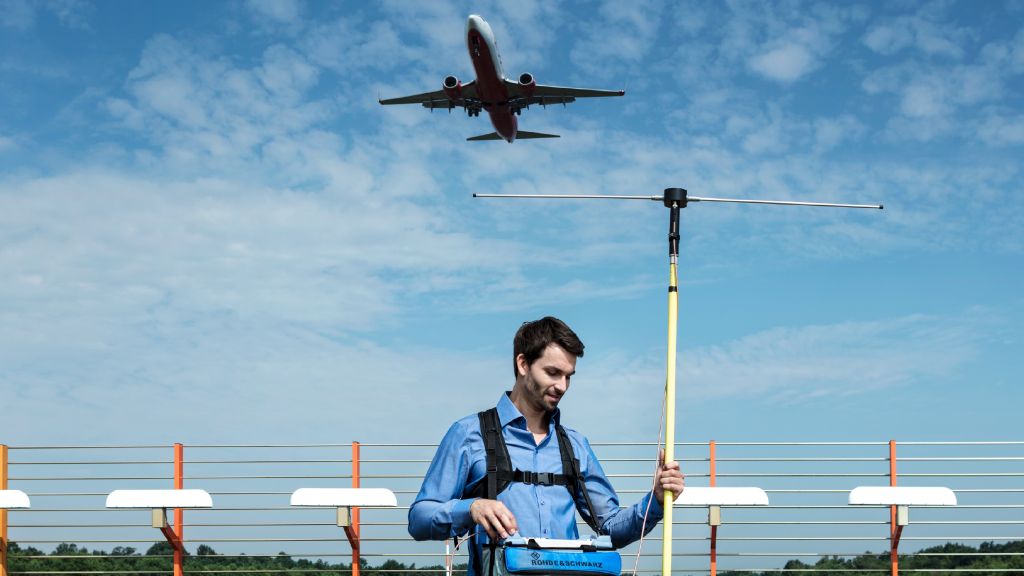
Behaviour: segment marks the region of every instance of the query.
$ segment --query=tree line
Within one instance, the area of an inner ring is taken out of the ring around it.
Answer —
[[[8,569],[11,576],[21,573],[47,574],[95,572],[115,572],[128,576],[172,572],[172,549],[167,542],[156,543],[142,554],[132,547],[115,547],[109,552],[87,549],[72,543],[61,543],[49,555],[31,546],[22,547],[13,541],[9,545]],[[985,542],[976,547],[951,543],[924,549],[914,555],[901,558],[900,570],[937,575],[969,571],[977,576],[1004,576],[1008,573],[1024,574],[1024,540],[1004,543]],[[186,572],[248,573],[261,575],[292,574],[312,572],[351,573],[351,563],[332,563],[321,559],[294,558],[282,552],[275,556],[228,556],[219,554],[209,545],[199,545],[193,554],[187,554],[185,562]],[[798,559],[788,561],[781,572],[803,576],[876,576],[889,570],[889,554],[866,553],[852,557],[827,556],[810,565]],[[361,576],[437,576],[445,572],[441,565],[419,567],[389,559],[374,567],[363,559],[360,564]],[[777,576],[780,572],[722,571],[723,576]],[[461,563],[453,568],[456,573],[465,573],[466,565]]]
[[[95,572],[114,572],[127,576],[149,576],[155,573],[171,573],[173,569],[173,550],[168,542],[155,543],[143,553],[132,547],[115,547],[111,551],[91,550],[73,543],[61,543],[49,555],[31,546],[23,547],[12,541],[8,548],[8,571],[13,576],[22,573],[49,574]],[[193,555],[186,550],[185,573],[206,572],[275,575],[321,572],[351,574],[352,564],[343,562],[333,563],[320,559],[293,558],[283,552],[275,556],[228,556],[219,554],[209,545],[199,545]],[[360,563],[360,576],[437,576],[444,573],[444,567],[439,565],[417,568],[415,564],[408,565],[389,559],[374,567],[363,558]],[[466,564],[454,566],[454,570],[465,574]]]

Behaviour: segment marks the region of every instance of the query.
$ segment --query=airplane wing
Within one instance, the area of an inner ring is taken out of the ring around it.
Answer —
[[[529,95],[522,86],[513,81],[507,79],[504,81],[510,97],[531,98],[531,103],[562,103],[571,102],[578,98],[624,96],[625,90],[603,90],[553,86],[537,84]]]
[[[450,99],[444,90],[440,90],[396,98],[386,99],[380,99],[379,103],[383,105],[408,104],[420,104],[429,109],[435,109],[439,108],[446,109],[456,106],[463,107],[478,101],[475,84],[475,80],[465,85],[461,86],[460,97],[455,99]]]

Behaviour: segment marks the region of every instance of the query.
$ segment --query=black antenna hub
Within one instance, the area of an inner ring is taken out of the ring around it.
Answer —
[[[665,206],[671,208],[675,203],[679,208],[683,208],[687,206],[687,190],[682,188],[667,188],[664,190],[663,201]]]

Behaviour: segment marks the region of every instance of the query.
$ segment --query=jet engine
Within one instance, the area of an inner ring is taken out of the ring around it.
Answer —
[[[461,90],[462,86],[460,81],[454,76],[448,75],[443,82],[443,90],[450,100],[456,100],[461,98]]]
[[[530,73],[526,72],[519,76],[518,84],[523,92],[526,96],[531,96],[536,86],[535,78]]]

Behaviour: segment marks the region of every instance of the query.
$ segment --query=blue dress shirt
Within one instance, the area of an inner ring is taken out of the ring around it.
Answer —
[[[481,549],[488,539],[485,531],[473,522],[469,509],[475,498],[463,498],[464,490],[486,476],[486,456],[477,414],[457,420],[449,429],[437,450],[420,490],[409,511],[409,533],[416,540],[443,540],[475,532],[470,548],[469,576],[481,574]],[[650,492],[630,508],[620,508],[618,498],[585,437],[566,426],[566,431],[580,465],[601,532],[610,535],[614,546],[620,548],[640,538],[644,514],[649,504],[645,533],[649,532],[663,517],[662,507]],[[577,540],[576,508],[587,509],[582,497],[576,503],[565,486],[543,486],[513,482],[496,497],[514,514],[521,536]],[[551,419],[547,436],[538,446],[527,426],[526,420],[512,402],[507,391],[499,399],[497,410],[513,469],[561,473],[562,465],[555,426],[560,420],[560,412],[556,409]]]

